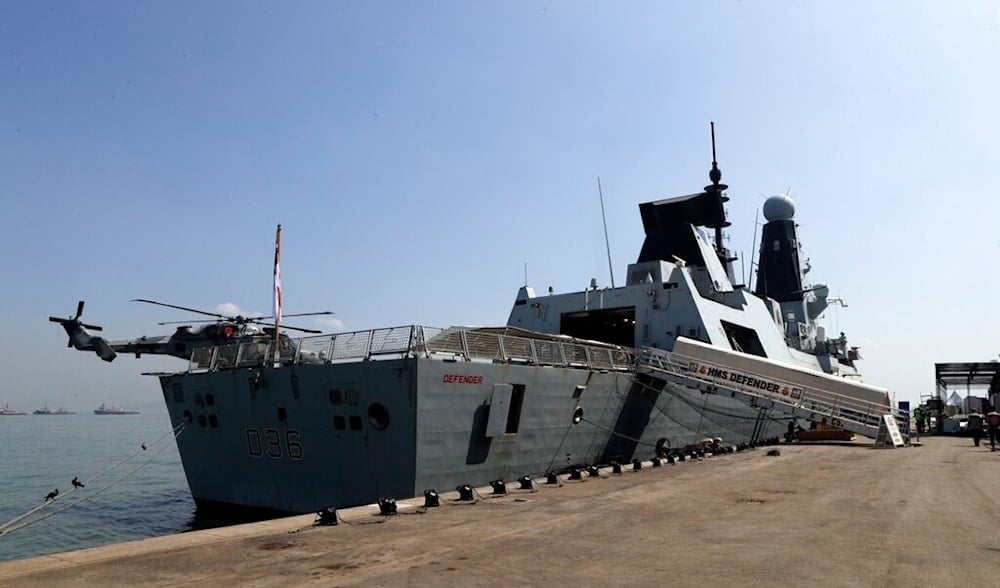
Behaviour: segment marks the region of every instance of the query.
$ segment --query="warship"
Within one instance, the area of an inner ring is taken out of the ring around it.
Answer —
[[[826,284],[809,284],[791,198],[782,195],[766,199],[754,289],[735,283],[734,255],[724,246],[727,194],[716,159],[713,127],[711,183],[698,193],[639,204],[645,238],[636,261],[628,266],[625,286],[538,295],[528,284],[517,290],[506,325],[482,328],[411,325],[295,338],[241,331],[197,337],[189,326],[183,336],[108,341],[80,321],[82,301],[75,317],[49,319],[64,326],[72,346],[112,361],[118,351],[169,354],[188,360],[185,370],[156,374],[172,424],[182,428],[175,438],[191,493],[200,510],[245,509],[298,513],[419,496],[427,491],[561,473],[594,464],[624,463],[687,450],[708,439],[716,452],[773,440],[804,422],[815,421],[876,438],[884,417],[897,411],[888,390],[863,383],[856,367],[859,356],[843,334],[831,337],[817,320],[832,301]]]

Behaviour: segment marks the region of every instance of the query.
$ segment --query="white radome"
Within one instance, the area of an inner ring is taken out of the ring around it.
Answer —
[[[768,198],[763,205],[763,213],[767,221],[775,221],[790,220],[794,217],[795,211],[795,207],[794,203],[790,197],[786,195],[776,195]]]

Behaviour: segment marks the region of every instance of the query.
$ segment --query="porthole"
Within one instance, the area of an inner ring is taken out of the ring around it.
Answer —
[[[367,414],[369,421],[372,427],[377,430],[384,430],[389,425],[389,413],[387,408],[381,403],[375,402],[369,406]]]

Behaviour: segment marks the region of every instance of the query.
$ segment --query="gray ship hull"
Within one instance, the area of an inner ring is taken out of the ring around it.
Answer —
[[[749,441],[758,425],[758,411],[742,403],[677,385],[645,380],[631,369],[596,369],[586,366],[461,361],[427,355],[351,362],[186,372],[159,377],[172,422],[190,422],[176,438],[193,498],[202,507],[244,507],[296,513],[375,502],[381,497],[406,498],[421,495],[425,489],[450,490],[461,484],[483,485],[496,478],[511,481],[525,475],[538,476],[572,466],[651,457],[661,437],[675,448],[709,437],[721,437],[727,445]],[[765,421],[757,437],[781,435],[785,425]],[[584,409],[582,422],[573,425],[573,413],[578,406]]]

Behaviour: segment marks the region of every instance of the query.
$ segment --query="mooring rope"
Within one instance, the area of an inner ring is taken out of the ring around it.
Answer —
[[[163,446],[135,468],[99,490],[36,518],[16,524],[59,500],[59,496],[44,501],[39,505],[14,518],[0,526],[0,538],[17,530],[33,525],[67,509],[92,499],[120,483],[135,474],[170,447],[169,443]],[[84,481],[79,489],[75,486],[61,496],[66,497],[101,476],[131,460],[140,454],[147,451],[146,443],[142,443],[139,450],[107,467]],[[172,440],[176,439],[184,429],[187,423],[186,421],[179,424],[149,444],[156,445],[169,435],[172,435]]]

